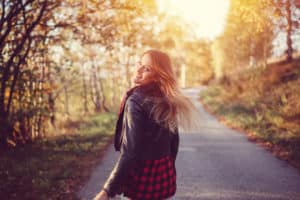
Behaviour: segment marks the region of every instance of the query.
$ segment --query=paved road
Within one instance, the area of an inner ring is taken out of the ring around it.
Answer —
[[[180,133],[180,144],[178,158],[176,162],[178,188],[175,197],[176,200],[275,200],[300,200],[300,172],[285,162],[274,157],[267,151],[253,143],[249,142],[245,136],[237,131],[228,128],[220,123],[212,116],[203,110],[201,105],[197,102],[197,106],[201,113],[201,129],[196,133]],[[112,145],[108,150],[102,162],[94,171],[89,181],[80,191],[77,195],[83,200],[90,200],[98,191],[107,177],[118,155],[113,150]],[[200,91],[206,88],[185,89],[186,94],[195,99]]]

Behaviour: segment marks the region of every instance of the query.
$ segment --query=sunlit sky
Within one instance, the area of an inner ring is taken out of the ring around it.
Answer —
[[[212,39],[220,35],[223,31],[226,19],[227,12],[229,8],[229,4],[230,4],[229,0],[157,0],[159,7],[160,11],[172,15],[177,15],[181,16],[190,23],[191,23],[195,26],[195,30],[198,36],[203,38]]]

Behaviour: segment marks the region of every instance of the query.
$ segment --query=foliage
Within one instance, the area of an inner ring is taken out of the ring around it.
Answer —
[[[292,44],[297,41],[299,29],[299,6],[296,1],[290,0],[255,0],[251,1],[243,0],[230,0],[231,3],[226,22],[224,33],[213,42],[215,46],[214,50],[217,51],[215,58],[215,68],[217,68],[217,77],[237,71],[242,70],[247,67],[251,67],[259,65],[265,67],[269,61],[271,57],[277,56],[280,51],[278,47],[278,42],[282,48],[285,42],[287,48],[285,52],[287,56],[283,59],[292,60],[292,53],[296,50],[297,46]]]
[[[256,138],[274,145],[274,149],[281,148],[279,153],[284,154],[284,158],[300,164],[300,156],[299,152],[300,142],[300,105],[299,101],[300,97],[299,93],[300,79],[299,61],[293,62],[284,64],[280,63],[270,65],[263,70],[257,71],[258,68],[250,69],[239,74],[228,76],[208,89],[201,97],[204,103],[215,113],[224,117],[229,123],[246,130],[252,132],[253,136]]]
[[[298,39],[299,31],[299,27],[300,23],[299,22],[300,18],[299,11],[300,6],[298,1],[290,0],[273,0],[273,4],[275,9],[276,17],[276,29],[274,30],[276,34],[285,33],[286,35],[286,45],[287,47],[285,51],[287,60],[290,61],[293,59],[293,52],[297,49],[295,48],[297,47],[292,44]]]
[[[265,63],[267,59],[271,54],[272,46],[272,42],[275,36],[273,31],[275,26],[274,17],[274,6],[272,5],[272,1],[266,0],[257,0],[253,1],[239,0],[232,0],[228,15],[224,33],[217,41],[218,42],[224,59],[222,63],[223,67],[223,73],[225,74],[231,71],[242,68],[249,65],[254,65],[260,62]]]
[[[151,34],[151,21],[148,17],[157,9],[154,1],[78,1],[42,0],[8,1],[2,0],[1,6],[0,65],[1,88],[0,95],[0,141],[2,145],[16,146],[50,134],[49,130],[57,128],[57,119],[61,116],[79,115],[98,112],[106,112],[110,110],[115,110],[122,92],[130,85],[131,74],[123,76],[123,65],[128,69],[132,63],[132,54],[142,43],[142,36],[147,30]],[[81,107],[77,109],[72,108],[75,102]],[[130,83],[125,86],[124,82]],[[126,59],[122,59],[125,55]]]
[[[45,75],[45,60],[43,56],[45,52],[46,36],[47,29],[43,26],[44,21],[52,10],[57,6],[58,1],[45,0],[35,1],[31,0],[23,1],[6,1],[2,0],[0,10],[1,15],[0,24],[0,74],[1,80],[0,103],[0,145],[8,143],[15,146],[18,143],[23,143],[36,137],[44,133],[44,119],[48,117],[46,112],[47,108],[44,101],[44,93],[46,93],[43,86]],[[30,57],[35,61],[34,66],[26,57]]]

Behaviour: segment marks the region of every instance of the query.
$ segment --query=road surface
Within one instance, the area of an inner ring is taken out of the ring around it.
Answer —
[[[197,106],[201,114],[201,126],[200,130],[194,133],[180,133],[180,144],[178,156],[176,161],[177,173],[177,191],[174,199],[179,200],[300,200],[300,175],[299,171],[291,166],[286,162],[278,159],[269,152],[253,143],[249,142],[245,135],[229,128],[217,121],[218,120],[206,112],[197,100],[198,94],[206,88],[193,88],[189,89],[185,89],[185,93],[193,99]],[[82,200],[90,200],[101,188],[105,180],[109,174],[117,158],[118,154],[114,152],[112,145],[108,150],[101,164],[93,171],[90,179],[79,192],[78,195]],[[120,199],[119,196],[113,199]]]

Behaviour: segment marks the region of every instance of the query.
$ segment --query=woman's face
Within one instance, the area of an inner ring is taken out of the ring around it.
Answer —
[[[141,85],[146,84],[150,82],[155,80],[155,73],[152,67],[152,65],[151,58],[149,54],[144,54],[141,59],[140,62],[138,62],[136,71],[134,81],[135,85]]]

